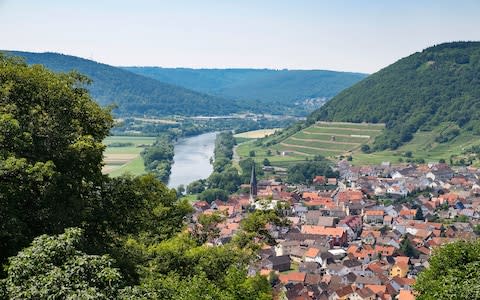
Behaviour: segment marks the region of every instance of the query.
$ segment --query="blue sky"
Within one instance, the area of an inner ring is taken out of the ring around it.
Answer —
[[[467,40],[480,40],[480,1],[408,0],[397,1],[383,0],[333,0],[329,1],[315,0],[215,0],[172,0],[168,1],[138,0],[85,0],[79,1],[41,0],[0,0],[0,49],[19,50],[40,52],[51,51],[75,55],[114,65],[148,65],[170,67],[238,67],[308,69],[325,69],[373,73],[403,57],[432,45],[448,41]]]

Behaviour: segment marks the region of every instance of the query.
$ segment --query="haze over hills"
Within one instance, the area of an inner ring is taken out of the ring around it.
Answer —
[[[233,100],[239,100],[251,106],[260,105],[258,106],[269,105],[271,110],[276,111],[275,106],[279,105],[284,112],[286,108],[305,113],[315,105],[315,101],[305,101],[309,99],[316,99],[321,101],[331,98],[344,89],[356,83],[367,76],[367,74],[318,70],[291,70],[253,69],[201,69],[179,68],[143,67],[122,67],[126,70],[164,82],[180,86],[200,92]]]
[[[340,93],[325,105],[313,113],[309,118],[310,124],[317,120],[334,121],[386,123],[386,129],[374,142],[374,150],[395,149],[411,140],[417,131],[429,131],[436,132],[429,147],[452,142],[467,134],[476,136],[480,135],[480,58],[480,42],[453,42],[434,46],[413,54],[400,60],[365,79]]]
[[[227,114],[237,112],[242,109],[235,102],[193,91],[129,72],[120,68],[73,56],[54,53],[38,53],[14,51],[3,51],[12,55],[23,57],[28,64],[41,64],[54,71],[65,72],[75,70],[89,77],[94,82],[88,88],[95,100],[104,106],[115,103],[118,107],[114,112],[118,115],[141,115],[145,114],[152,115],[210,115]]]
[[[78,57],[56,53],[37,53],[17,51],[3,51],[12,55],[23,57],[28,64],[41,64],[57,72],[66,72],[74,70],[89,77],[94,82],[87,87],[95,99],[102,105],[116,104],[115,115],[151,115],[155,116],[178,115],[221,115],[244,112],[297,115],[304,116],[320,106],[327,100],[345,88],[362,79],[366,74],[315,70],[309,71],[302,71],[255,69],[166,69],[154,67],[130,67],[120,68]]]

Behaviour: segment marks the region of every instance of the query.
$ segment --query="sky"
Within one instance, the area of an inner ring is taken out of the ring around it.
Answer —
[[[430,46],[448,41],[471,40],[480,40],[480,0],[369,0],[167,0],[81,0],[0,0],[0,49],[39,52],[51,51],[83,57],[112,65],[209,68],[244,67],[282,69],[321,69],[373,73],[401,58]]]

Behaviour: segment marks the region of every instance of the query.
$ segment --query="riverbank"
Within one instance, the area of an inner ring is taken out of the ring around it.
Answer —
[[[174,155],[170,178],[168,186],[172,188],[176,188],[180,185],[186,186],[190,183],[197,180],[207,178],[213,171],[213,167],[209,160],[214,157],[215,140],[218,132],[210,132],[191,137],[183,138],[179,139],[174,145]]]

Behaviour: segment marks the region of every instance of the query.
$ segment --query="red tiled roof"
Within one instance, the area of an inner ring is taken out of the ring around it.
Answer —
[[[327,236],[338,237],[342,237],[345,232],[345,229],[340,227],[332,228],[333,227],[328,227],[316,225],[303,225],[301,229],[301,232],[305,234],[310,234]]]
[[[319,254],[320,250],[320,249],[312,247],[310,248],[305,252],[305,256],[308,257],[315,257]]]
[[[306,273],[302,272],[289,272],[291,273],[284,274],[280,274],[279,276],[279,280],[283,283],[285,284],[291,282],[304,282],[306,275]]]

